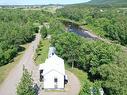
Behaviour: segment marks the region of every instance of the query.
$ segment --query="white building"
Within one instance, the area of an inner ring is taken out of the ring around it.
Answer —
[[[49,57],[50,58],[46,59],[45,63],[39,65],[41,66],[39,67],[40,73],[40,80],[42,80],[44,84],[44,89],[64,89],[65,83],[67,82],[67,78],[65,74],[64,60],[59,57],[55,54],[54,53],[55,48],[54,50],[52,46],[51,48],[49,50]],[[51,55],[52,53],[51,49],[52,47],[53,53],[52,57]]]

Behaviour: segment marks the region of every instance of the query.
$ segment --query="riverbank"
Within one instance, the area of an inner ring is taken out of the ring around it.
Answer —
[[[91,29],[90,31],[90,29],[85,27],[86,25],[80,22],[78,22],[71,20],[67,19],[63,19],[59,18],[58,20],[59,20],[66,26],[67,30],[67,31],[76,33],[77,34],[86,38],[89,38],[95,40],[104,40],[98,35],[95,34],[97,33],[93,33]]]

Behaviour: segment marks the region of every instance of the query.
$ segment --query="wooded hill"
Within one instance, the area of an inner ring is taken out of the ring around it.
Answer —
[[[97,4],[95,5],[104,4],[110,4],[114,5],[115,4],[127,4],[127,0],[92,0],[87,3],[89,4]]]

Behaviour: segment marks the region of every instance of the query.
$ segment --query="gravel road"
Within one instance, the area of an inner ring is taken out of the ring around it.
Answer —
[[[35,63],[34,65],[33,57],[36,49],[39,43],[41,37],[40,34],[36,34],[36,37],[34,41],[30,43],[29,47],[28,48],[25,52],[22,58],[21,59],[21,60],[13,69],[9,74],[2,84],[0,86],[0,95],[16,95],[16,88],[18,84],[19,83],[22,76],[23,70],[23,65],[29,70],[27,71],[33,72],[36,68]],[[36,76],[38,76],[37,74],[35,75],[35,73],[33,73],[34,79],[36,81],[38,77],[34,77]]]

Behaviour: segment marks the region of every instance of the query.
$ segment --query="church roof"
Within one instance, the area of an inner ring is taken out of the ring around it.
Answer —
[[[39,70],[42,70],[43,68],[43,75],[47,74],[48,72],[55,71],[60,73],[61,74],[65,75],[64,61],[63,59],[59,57],[55,54],[53,56],[47,59],[46,59],[45,63],[41,64],[40,63]]]

